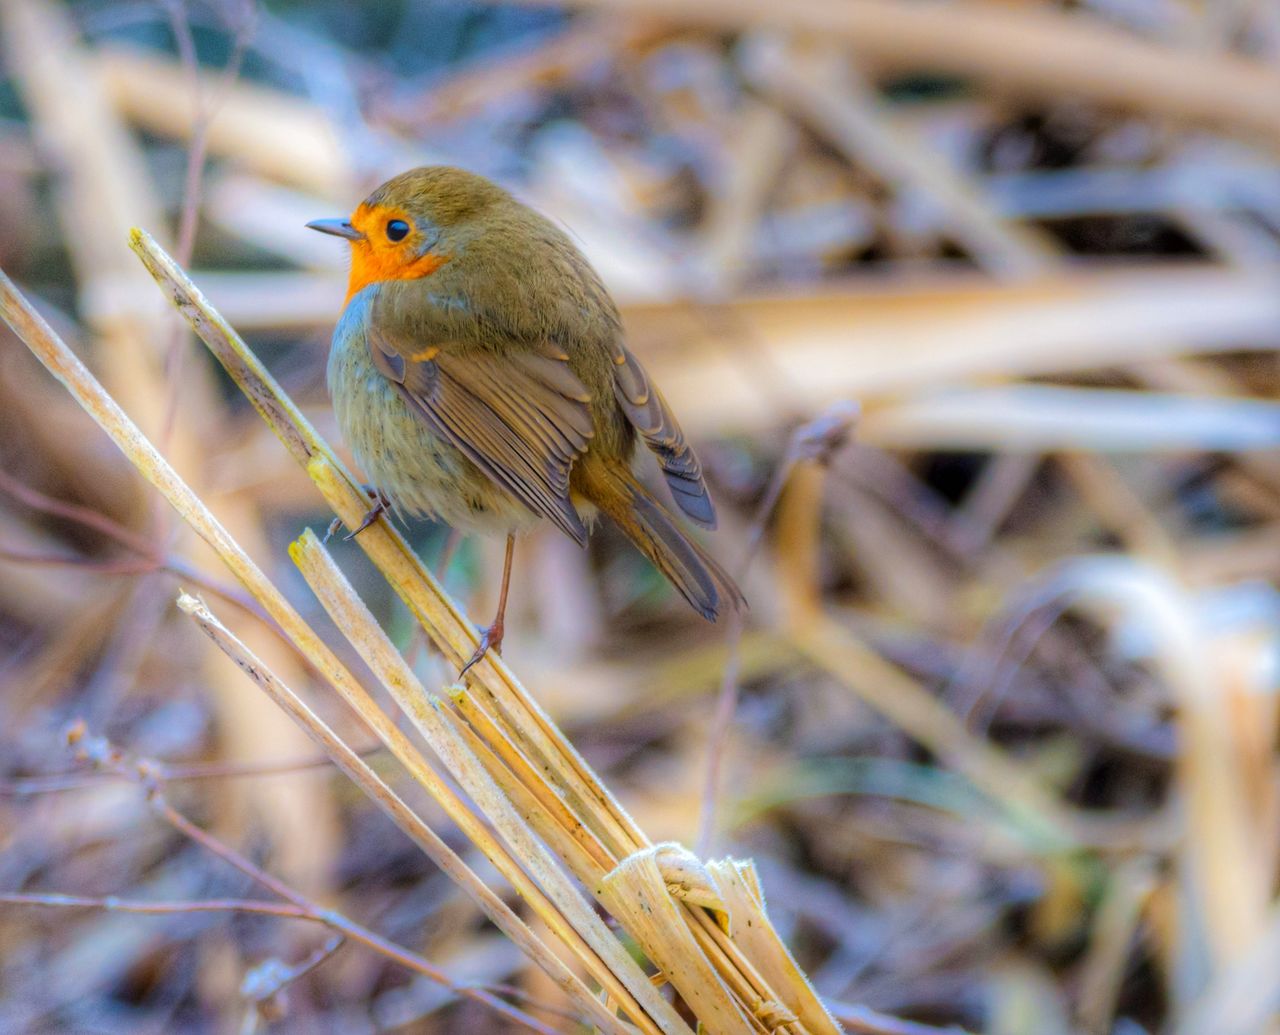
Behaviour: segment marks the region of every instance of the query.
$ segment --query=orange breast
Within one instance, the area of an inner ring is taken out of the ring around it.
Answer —
[[[450,257],[429,252],[409,259],[398,249],[385,249],[373,248],[358,242],[352,248],[348,290],[344,305],[359,291],[371,284],[391,280],[412,280],[429,275],[449,261]]]

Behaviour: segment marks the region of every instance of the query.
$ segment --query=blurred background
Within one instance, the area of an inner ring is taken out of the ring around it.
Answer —
[[[345,286],[345,245],[302,228],[309,219],[344,215],[377,182],[417,163],[456,163],[496,179],[570,228],[622,305],[630,340],[697,444],[722,514],[708,547],[743,580],[752,608],[741,631],[701,623],[617,533],[602,528],[584,553],[550,529],[520,542],[504,655],[651,836],[757,860],[774,923],[849,1031],[904,1035],[955,1029],[999,1035],[1254,1035],[1275,1030],[1280,993],[1276,676],[1280,565],[1280,7],[1265,0],[951,0],[618,0],[547,4],[4,0],[0,5],[0,263],[317,627],[332,630],[283,553],[289,539],[330,519],[308,480],[170,311],[125,245],[134,224],[159,236],[325,434],[336,440],[322,372]],[[135,915],[101,909],[101,896],[180,903],[251,897],[252,884],[159,814],[174,808],[299,891],[427,957],[455,980],[506,989],[554,1029],[575,1031],[555,990],[172,606],[179,586],[208,596],[275,671],[305,690],[309,673],[250,612],[226,575],[13,335],[0,342],[0,893],[61,893],[95,899],[82,908],[0,901],[0,1032],[506,1031],[501,1018],[358,945],[336,946],[318,924],[214,910]],[[336,544],[337,557],[431,688],[451,679],[355,546]],[[465,540],[443,577],[474,617],[493,608],[502,544]],[[373,743],[335,699],[312,695],[316,708],[357,746]],[[406,534],[434,567],[449,530],[418,522]],[[710,758],[723,769],[714,824],[701,821]],[[463,840],[428,803],[423,810],[482,873]]]

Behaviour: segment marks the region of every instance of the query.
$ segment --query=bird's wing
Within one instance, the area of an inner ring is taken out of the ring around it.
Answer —
[[[458,448],[495,483],[584,546],[588,533],[569,497],[569,472],[575,459],[584,452],[593,433],[589,393],[570,369],[565,354],[551,346],[497,355],[469,350],[465,354],[447,344],[427,346],[398,340],[367,321],[366,334],[376,368],[397,385],[415,413],[436,433]]]
[[[716,526],[715,510],[696,455],[686,441],[678,422],[656,386],[652,384],[640,363],[620,340],[611,346],[613,356],[615,396],[626,416],[658,459],[673,499],[683,513],[696,523],[710,529]]]

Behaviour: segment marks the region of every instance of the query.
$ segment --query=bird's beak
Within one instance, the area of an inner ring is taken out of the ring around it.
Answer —
[[[351,241],[362,240],[366,237],[362,232],[356,229],[348,219],[319,219],[307,223],[306,227],[326,234],[342,237]]]

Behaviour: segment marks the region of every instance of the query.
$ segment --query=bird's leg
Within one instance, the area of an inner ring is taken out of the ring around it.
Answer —
[[[513,562],[515,535],[510,533],[507,538],[501,587],[496,615],[492,623],[482,633],[480,642],[476,650],[460,671],[459,679],[491,650],[500,654],[504,633],[504,621]]]
[[[359,525],[345,537],[345,541],[350,541],[354,539],[390,508],[390,502],[387,496],[375,487],[365,485],[363,489],[374,497],[374,504],[364,516]]]

